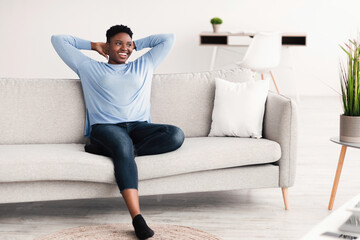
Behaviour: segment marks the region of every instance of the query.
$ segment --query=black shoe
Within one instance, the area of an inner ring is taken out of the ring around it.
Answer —
[[[139,215],[135,216],[132,222],[132,223],[134,227],[136,236],[140,239],[147,239],[153,236],[154,235],[154,231],[148,227],[145,220],[140,213]]]

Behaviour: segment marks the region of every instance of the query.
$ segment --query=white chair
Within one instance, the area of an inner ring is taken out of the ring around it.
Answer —
[[[281,45],[281,36],[280,32],[271,32],[267,33],[261,32],[255,35],[242,61],[235,63],[239,66],[244,68],[248,68],[256,72],[260,72],[263,80],[264,78],[264,73],[270,72],[272,78],[276,89],[278,93],[280,93],[273,72],[270,70],[274,68],[280,63]]]

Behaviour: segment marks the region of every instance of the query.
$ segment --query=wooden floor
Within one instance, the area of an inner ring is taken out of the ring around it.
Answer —
[[[151,227],[151,223],[177,224],[197,228],[213,234],[223,239],[299,239],[315,225],[331,213],[327,208],[341,146],[328,141],[330,137],[338,135],[339,115],[341,111],[340,99],[333,97],[304,97],[298,102],[299,112],[299,150],[295,186],[289,189],[290,211],[285,212],[280,189],[260,189],[173,195],[165,195],[161,201],[157,201],[157,196],[139,198],[143,215]],[[67,228],[86,225],[113,223],[130,223],[131,219],[121,198],[115,199],[103,199],[5,204],[0,205],[0,240],[26,240]],[[360,149],[348,148],[334,206],[334,210],[360,192]]]

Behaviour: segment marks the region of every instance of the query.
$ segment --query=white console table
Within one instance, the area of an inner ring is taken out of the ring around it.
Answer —
[[[217,53],[218,47],[244,47],[248,46],[251,42],[252,38],[254,37],[255,33],[251,33],[241,32],[237,33],[223,32],[216,33],[212,32],[202,32],[200,35],[200,46],[210,46],[214,47],[211,61],[210,66],[210,70],[214,70],[215,61]],[[307,35],[304,33],[282,33],[282,46],[286,47],[293,46],[306,46],[307,42]]]

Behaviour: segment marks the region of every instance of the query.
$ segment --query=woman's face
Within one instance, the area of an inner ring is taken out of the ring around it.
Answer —
[[[134,46],[133,42],[131,38],[127,33],[122,32],[117,34],[110,38],[110,42],[107,43],[108,47],[108,51],[109,59],[108,63],[113,64],[124,64],[130,56],[134,48]]]

